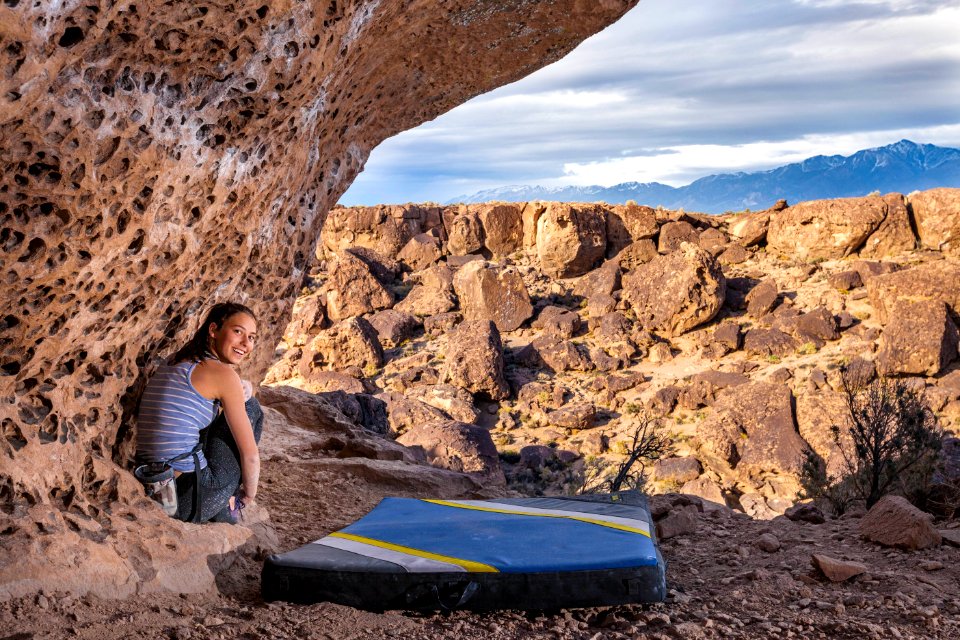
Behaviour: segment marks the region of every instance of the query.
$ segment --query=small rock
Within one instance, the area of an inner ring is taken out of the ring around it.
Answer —
[[[841,582],[867,571],[867,566],[862,563],[841,560],[820,554],[812,554],[811,559],[812,564],[817,568],[829,579],[834,582]]]
[[[756,546],[765,552],[772,553],[778,551],[781,546],[779,539],[771,533],[764,533],[756,540]]]
[[[944,568],[944,563],[937,561],[932,560],[926,561],[920,563],[920,568],[926,571],[935,571],[940,570]]]

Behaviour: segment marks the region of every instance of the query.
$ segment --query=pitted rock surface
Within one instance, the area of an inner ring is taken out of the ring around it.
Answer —
[[[348,187],[377,143],[491,89],[514,81],[555,60],[636,5],[636,0],[487,3],[476,0],[389,0],[293,2],[165,3],[149,1],[135,3],[4,3],[0,10],[4,54],[0,79],[0,245],[4,246],[0,359],[0,418],[4,464],[0,479],[1,523],[39,521],[63,531],[69,513],[92,519],[95,536],[108,536],[113,518],[106,505],[131,498],[115,491],[133,450],[133,415],[141,389],[155,362],[184,342],[211,303],[231,299],[249,303],[257,311],[262,345],[242,375],[259,380],[268,367],[311,259],[327,211]],[[0,565],[32,538],[33,525],[19,526],[6,540]]]

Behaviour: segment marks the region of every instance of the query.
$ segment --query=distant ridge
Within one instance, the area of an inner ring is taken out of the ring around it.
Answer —
[[[818,156],[767,171],[710,175],[678,188],[658,183],[626,182],[609,187],[595,186],[547,188],[537,186],[510,186],[486,190],[452,199],[446,204],[487,202],[496,200],[516,202],[535,200],[622,203],[632,199],[639,204],[712,213],[767,208],[782,198],[792,204],[800,201],[865,195],[874,191],[907,193],[936,187],[960,187],[960,149],[943,147],[902,140],[891,145],[859,151],[849,156]]]

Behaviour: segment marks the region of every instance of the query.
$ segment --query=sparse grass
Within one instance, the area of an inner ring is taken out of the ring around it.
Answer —
[[[766,357],[766,361],[771,364],[778,364],[782,361],[781,360],[780,356],[773,354],[771,354]]]
[[[860,311],[853,314],[855,318],[861,321],[867,321],[871,316],[870,312],[865,311]]]
[[[800,346],[797,350],[797,354],[802,355],[811,355],[817,353],[818,350],[816,346],[813,342],[807,342]]]
[[[629,402],[624,405],[623,409],[625,414],[630,415],[634,415],[638,414],[643,411],[643,407],[641,404],[634,402]]]

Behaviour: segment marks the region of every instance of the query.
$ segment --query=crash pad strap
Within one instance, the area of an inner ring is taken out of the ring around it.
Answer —
[[[397,564],[411,572],[433,572],[440,571],[463,572],[498,572],[497,568],[489,565],[460,558],[428,552],[423,550],[382,541],[373,538],[342,532],[333,533],[316,543],[384,560]]]
[[[568,519],[639,534],[650,537],[649,525],[643,521],[630,518],[569,510],[545,509],[485,501],[454,501],[431,499],[425,499],[424,502],[456,508],[513,515]]]

